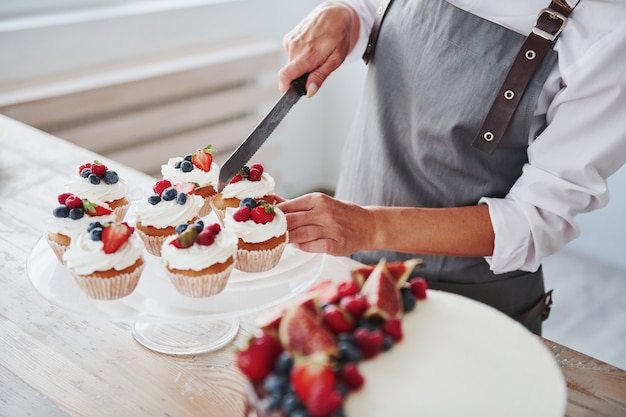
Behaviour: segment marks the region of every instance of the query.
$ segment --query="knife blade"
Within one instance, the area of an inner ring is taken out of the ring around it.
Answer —
[[[221,192],[224,188],[252,157],[267,139],[293,106],[306,92],[305,84],[308,77],[308,73],[305,74],[293,81],[290,87],[275,104],[265,117],[239,146],[233,152],[222,165],[220,169],[217,187],[217,193]]]

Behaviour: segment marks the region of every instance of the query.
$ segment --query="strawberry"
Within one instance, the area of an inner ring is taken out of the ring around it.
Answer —
[[[381,329],[383,333],[387,335],[392,337],[395,342],[401,341],[403,337],[402,328],[402,324],[400,319],[389,319],[383,323],[383,325]]]
[[[340,298],[341,298],[359,293],[359,286],[357,282],[353,279],[349,279],[341,282],[337,286],[337,290]]]
[[[361,294],[356,294],[344,297],[339,301],[339,305],[349,313],[350,313],[355,321],[359,320],[363,315],[367,309],[368,309],[369,305],[365,297]]]
[[[91,171],[91,163],[87,163],[80,165],[79,169],[78,171],[80,175],[84,169],[90,169]]]
[[[354,334],[356,342],[357,347],[361,350],[364,359],[368,359],[373,357],[377,355],[382,349],[384,338],[383,334],[381,330],[376,330],[370,331],[362,327],[355,330]]]
[[[153,187],[153,191],[156,195],[161,196],[163,191],[168,188],[172,186],[172,184],[170,180],[166,179],[162,179],[162,180],[157,181]]]
[[[251,210],[250,215],[251,219],[256,223],[261,224],[265,224],[270,222],[274,219],[275,215],[275,211],[273,206],[266,202],[261,200],[255,208]]]
[[[202,231],[202,232],[198,234],[196,242],[200,245],[205,246],[209,246],[214,243],[215,239],[215,235],[211,230],[207,229],[206,229]]]
[[[309,413],[312,417],[324,417],[329,415],[340,407],[342,401],[342,397],[336,389],[336,378],[332,365],[312,362],[301,362],[294,364],[290,377],[290,381],[293,388],[298,397],[303,401]]]
[[[64,205],[67,198],[73,194],[71,193],[67,193],[67,192],[58,195],[57,199],[59,203],[59,204]]]
[[[125,222],[120,223],[113,223],[105,226],[102,233],[103,250],[107,254],[114,253],[128,240],[134,229]]]
[[[210,171],[213,159],[211,145],[209,145],[202,149],[197,150],[192,156],[191,161],[196,167],[203,171],[208,172]]]
[[[106,172],[107,168],[105,165],[96,160],[92,165],[91,163],[91,172],[100,178],[103,178]]]
[[[351,390],[358,390],[364,385],[365,379],[359,371],[357,365],[354,363],[346,363],[341,370],[341,379],[347,387]]]
[[[86,199],[82,200],[84,210],[88,215],[93,217],[96,216],[101,216],[109,214],[114,211],[107,206],[100,205],[92,202]]]
[[[178,183],[173,185],[174,189],[175,188],[178,193],[184,193],[188,195],[192,194],[198,186],[198,184],[196,183],[190,182],[186,182],[184,183]]]
[[[235,362],[238,368],[251,380],[256,382],[261,381],[272,371],[276,360],[282,351],[280,343],[274,335],[267,331],[261,331],[249,339],[244,349],[237,350],[235,353]]]
[[[238,222],[244,222],[250,219],[250,215],[251,211],[249,207],[245,206],[243,206],[236,210],[233,214],[233,219]]]
[[[334,304],[328,304],[323,310],[322,316],[325,324],[328,328],[336,334],[338,334],[351,331],[354,324],[352,316],[346,311],[342,308]]]
[[[418,300],[422,300],[426,298],[427,294],[426,292],[428,288],[428,284],[424,278],[418,277],[419,278],[414,278],[410,280],[408,284],[410,289],[414,296]]]
[[[76,208],[83,208],[83,201],[78,196],[74,195],[71,195],[66,198],[65,203],[66,206],[71,209]]]
[[[244,177],[240,174],[236,174],[231,180],[230,183],[236,183],[242,180],[243,178]]]

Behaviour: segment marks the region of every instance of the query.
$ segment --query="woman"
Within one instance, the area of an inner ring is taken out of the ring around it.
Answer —
[[[581,0],[554,46],[535,74],[498,148],[490,154],[471,145],[524,38],[530,33],[540,11],[550,3],[545,0],[394,0],[386,11],[374,53],[369,64],[365,93],[344,150],[344,159],[335,198],[314,193],[281,203],[280,208],[286,212],[291,242],[306,251],[352,256],[363,262],[374,263],[382,257],[390,261],[419,256],[426,262],[419,273],[428,279],[431,287],[459,293],[493,305],[539,334],[548,310],[540,260],[554,253],[580,234],[573,217],[608,204],[607,178],[626,162],[626,54],[626,4],[621,1]],[[348,55],[362,55],[375,19],[378,3],[365,0],[328,1],[317,8],[284,38],[288,61],[279,74],[280,88],[285,91],[291,81],[309,71],[306,90],[311,97]]]

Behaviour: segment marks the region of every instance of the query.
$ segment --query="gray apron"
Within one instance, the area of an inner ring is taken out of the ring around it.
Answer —
[[[526,162],[529,131],[538,95],[557,57],[551,50],[529,86],[504,138],[493,155],[473,148],[471,144],[525,36],[457,8],[444,0],[395,0],[388,9],[378,40],[374,57],[369,65],[364,96],[345,146],[336,197],[362,205],[433,207],[454,207],[476,205],[481,197],[504,197],[520,175]],[[376,263],[381,257],[391,261],[420,257],[425,265],[416,272],[428,280],[431,288],[455,292],[486,303],[515,318],[535,333],[541,333],[544,287],[541,269],[533,273],[518,271],[495,275],[483,258],[448,257],[375,251],[358,253],[352,256],[361,262]],[[406,233],[421,233],[417,224],[414,230],[407,226]]]

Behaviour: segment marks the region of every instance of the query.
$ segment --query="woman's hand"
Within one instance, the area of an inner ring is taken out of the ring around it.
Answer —
[[[352,8],[342,3],[326,2],[314,10],[291,31],[283,39],[283,44],[288,56],[288,62],[279,72],[279,88],[284,93],[293,81],[305,73],[309,72],[306,88],[308,97],[313,96],[332,72],[339,67],[356,43],[358,38],[360,23],[358,15]]]
[[[292,200],[282,202],[277,206],[286,214],[289,236],[289,242],[303,251],[319,253],[326,253],[337,256],[345,256],[361,250],[370,249],[375,231],[372,214],[366,209],[360,206],[340,201],[321,193],[311,193]]]

